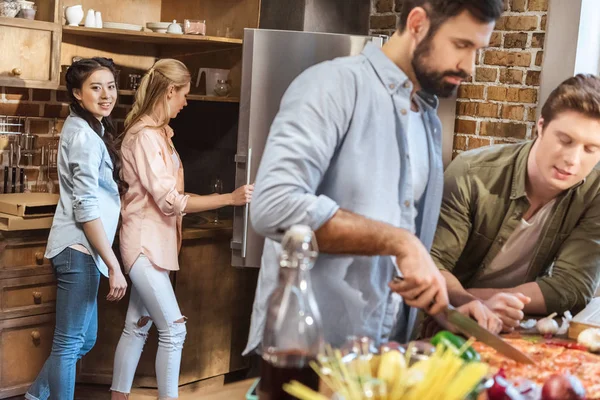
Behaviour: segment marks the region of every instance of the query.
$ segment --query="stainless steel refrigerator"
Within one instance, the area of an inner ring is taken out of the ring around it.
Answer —
[[[383,45],[385,37],[376,37],[355,35],[260,29],[245,29],[244,34],[241,92],[240,102],[235,187],[254,182],[271,124],[279,109],[281,98],[292,81],[303,71],[311,66],[321,62],[343,56],[358,55],[369,41],[379,46]],[[232,265],[236,267],[260,267],[264,238],[253,230],[249,214],[249,206],[236,207],[234,211],[232,247]],[[444,114],[441,122],[452,121],[445,126],[444,146],[451,152],[454,111],[454,99],[440,104]]]

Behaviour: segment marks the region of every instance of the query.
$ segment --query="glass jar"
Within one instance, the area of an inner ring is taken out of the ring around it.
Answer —
[[[214,89],[214,91],[217,96],[226,97],[229,95],[231,87],[227,80],[219,79],[218,79]]]

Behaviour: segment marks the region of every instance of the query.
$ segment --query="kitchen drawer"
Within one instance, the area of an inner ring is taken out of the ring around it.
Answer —
[[[49,260],[44,257],[47,243],[47,234],[41,237],[31,236],[2,237],[0,241],[0,278],[15,278],[25,276],[48,274],[53,273],[52,268]]]
[[[54,314],[47,314],[37,316],[11,319],[0,321],[0,398],[3,398],[23,394],[35,379],[51,351],[54,328]]]
[[[55,312],[56,289],[55,276],[51,274],[37,276],[9,279],[0,279],[0,320],[8,318],[13,318]]]
[[[0,18],[0,47],[2,51],[2,57],[0,57],[0,86],[27,87],[52,89],[58,87],[59,81],[59,66],[61,31],[61,26],[52,22],[32,21],[16,18]]]

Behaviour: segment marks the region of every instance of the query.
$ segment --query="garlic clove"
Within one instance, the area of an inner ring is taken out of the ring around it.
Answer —
[[[600,351],[600,328],[589,328],[584,330],[579,334],[577,339],[578,343],[586,347],[590,352],[596,352]]]

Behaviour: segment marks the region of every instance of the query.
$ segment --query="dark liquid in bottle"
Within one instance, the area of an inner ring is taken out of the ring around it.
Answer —
[[[263,358],[261,362],[261,377],[258,389],[259,400],[297,400],[296,397],[290,395],[282,389],[283,384],[295,380],[318,392],[319,384],[319,377],[308,364],[312,359],[298,353],[281,353],[277,355],[277,364],[286,366],[277,366]]]

